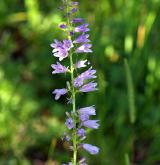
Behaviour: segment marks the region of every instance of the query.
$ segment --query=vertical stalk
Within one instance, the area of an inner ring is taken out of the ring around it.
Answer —
[[[124,59],[124,64],[126,75],[127,86],[128,90],[127,88],[128,92],[128,97],[129,111],[129,115],[131,124],[134,124],[136,120],[136,114],[135,101],[134,90],[132,77],[131,72],[127,59]]]
[[[131,132],[132,130],[131,137],[131,143],[132,149],[131,147],[132,158],[133,156],[132,160],[130,160],[129,164],[130,162],[130,165],[133,160],[134,162],[134,155],[135,151],[134,150],[135,134],[135,128],[134,130],[136,119],[136,114],[135,99],[134,91],[133,82],[132,76],[129,64],[127,59],[124,59],[124,64],[126,75],[127,86],[128,90],[127,88],[128,92],[128,97],[129,111],[129,115],[131,126]],[[129,154],[127,157],[129,158]]]
[[[69,54],[70,62],[71,78],[71,87],[72,103],[73,119],[74,120],[75,128],[73,130],[73,165],[77,165],[77,142],[76,127],[76,119],[74,113],[75,115],[76,109],[76,98],[75,94],[76,96],[74,85],[73,86],[74,82],[74,67],[73,58],[73,54],[70,50]],[[70,28],[70,22],[68,14],[69,10],[68,8],[69,0],[66,0],[67,8],[67,22],[69,30]],[[71,39],[70,33],[68,29],[68,39]]]
[[[129,154],[127,153],[125,153],[124,157],[125,155],[125,165],[131,165],[129,157]]]
[[[75,90],[73,85],[74,79],[74,73],[73,62],[72,53],[70,53],[70,61],[71,75],[71,79],[72,93],[72,108],[73,114],[74,114],[75,114],[76,111],[76,103]],[[73,132],[73,165],[76,165],[77,163],[77,142],[76,131],[76,127],[74,129]],[[75,127],[76,126],[76,120],[74,115],[73,116],[73,119],[75,123]]]

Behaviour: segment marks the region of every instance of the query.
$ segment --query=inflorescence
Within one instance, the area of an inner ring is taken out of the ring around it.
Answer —
[[[90,144],[84,143],[84,141],[86,138],[86,128],[95,129],[99,129],[99,120],[91,120],[89,116],[95,116],[96,114],[95,106],[94,105],[86,107],[81,108],[77,108],[76,103],[76,95],[81,92],[84,93],[95,91],[97,90],[97,84],[94,79],[96,78],[96,71],[90,65],[88,60],[84,60],[80,54],[85,53],[92,53],[92,48],[91,50],[92,45],[89,39],[89,34],[86,34],[91,30],[88,28],[89,24],[84,23],[84,19],[74,17],[76,12],[78,11],[78,7],[79,3],[77,2],[71,2],[68,0],[63,0],[63,6],[59,7],[65,13],[66,23],[60,24],[59,28],[63,30],[67,37],[62,41],[54,40],[54,43],[51,44],[53,56],[59,58],[59,61],[55,64],[50,65],[53,69],[52,74],[70,73],[70,81],[67,81],[66,88],[56,89],[52,92],[55,96],[55,100],[57,100],[63,95],[69,95],[69,102],[72,106],[72,112],[66,112],[67,118],[65,124],[68,128],[68,132],[64,134],[66,140],[70,145],[70,147],[73,151],[73,157],[71,161],[67,165],[87,165],[84,157],[78,161],[77,158],[77,152],[82,148],[88,152],[93,155],[97,154],[99,152],[99,148]],[[65,66],[60,63],[65,59],[69,59],[70,63],[70,66]],[[80,71],[87,67],[89,67],[84,72]]]

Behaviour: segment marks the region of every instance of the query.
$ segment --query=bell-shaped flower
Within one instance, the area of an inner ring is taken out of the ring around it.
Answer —
[[[97,83],[93,82],[89,82],[89,83],[82,86],[79,90],[82,92],[86,93],[87,92],[91,92],[97,90],[96,85],[97,87]]]
[[[92,46],[92,44],[84,43],[84,44],[77,48],[76,51],[78,53],[89,53],[94,52],[90,49]]]
[[[81,124],[86,127],[93,129],[98,129],[99,128],[99,124],[96,122],[99,122],[99,120],[88,120],[81,123]]]
[[[57,64],[52,64],[51,66],[54,70],[53,69],[52,74],[65,73],[67,72],[67,68],[59,63],[58,61]]]
[[[89,24],[85,23],[86,24],[83,24],[79,26],[75,27],[74,32],[80,32],[84,33],[89,31],[91,29],[87,28]]]
[[[87,66],[86,64],[87,60],[81,60],[77,62],[74,66],[74,67],[78,69],[79,68],[83,68]]]
[[[56,89],[51,93],[54,94],[55,94],[55,100],[57,100],[62,96],[60,95],[65,95],[67,93],[67,89],[63,88],[64,89]]]
[[[87,107],[81,108],[78,110],[79,114],[84,114],[89,116],[90,115],[96,115],[96,111],[94,106],[91,106]]]
[[[65,123],[68,128],[69,129],[75,128],[74,127],[74,122],[72,118],[70,116],[66,121]]]
[[[82,148],[89,152],[90,154],[94,155],[99,153],[99,148],[90,144],[82,144]]]

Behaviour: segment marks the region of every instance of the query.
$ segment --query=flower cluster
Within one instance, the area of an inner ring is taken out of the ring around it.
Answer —
[[[58,100],[62,96],[68,94],[69,96],[69,101],[72,105],[72,112],[66,112],[67,118],[65,123],[68,129],[68,133],[65,133],[65,138],[67,142],[71,145],[70,147],[73,151],[73,157],[72,162],[67,163],[70,165],[77,165],[77,151],[82,148],[88,152],[93,155],[97,154],[99,152],[99,148],[95,146],[83,142],[86,138],[86,129],[99,129],[99,120],[91,120],[89,116],[95,116],[96,114],[95,106],[90,106],[77,109],[76,104],[76,95],[81,92],[84,93],[95,91],[97,90],[97,84],[94,80],[96,77],[96,71],[90,65],[89,61],[81,59],[83,55],[77,55],[84,53],[92,53],[92,48],[91,50],[92,45],[90,41],[88,32],[91,30],[88,28],[89,24],[85,23],[82,18],[75,18],[74,15],[78,10],[78,2],[71,2],[68,0],[63,0],[64,4],[61,8],[66,13],[67,23],[60,24],[59,27],[67,34],[68,38],[62,41],[54,40],[54,43],[51,44],[53,56],[57,57],[61,61],[68,58],[70,61],[70,66],[65,66],[59,62],[50,66],[53,68],[52,74],[70,73],[71,77],[71,81],[66,83],[68,84],[66,88],[56,89],[52,92],[55,96],[55,100]],[[83,157],[79,162],[80,165],[87,165],[86,161]],[[80,71],[87,67],[89,67],[84,71]],[[78,61],[74,59],[75,55]]]

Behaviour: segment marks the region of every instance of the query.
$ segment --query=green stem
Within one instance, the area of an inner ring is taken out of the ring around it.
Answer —
[[[76,123],[75,115],[74,115],[76,111],[76,100],[75,93],[75,89],[73,85],[74,81],[74,71],[73,62],[72,53],[70,53],[70,62],[71,76],[71,81],[72,91],[71,89],[72,95],[72,107],[73,115],[73,119],[75,123],[76,126]],[[73,165],[76,165],[77,163],[77,140],[76,131],[76,127],[75,127],[73,131]]]
[[[76,125],[76,119],[75,115],[76,111],[76,94],[74,86],[74,67],[73,58],[73,54],[70,50],[69,59],[70,57],[70,63],[71,79],[71,87],[72,103],[73,119],[75,126],[75,128],[73,130],[73,165],[77,165],[77,137],[76,132],[77,134]],[[70,26],[70,21],[68,16],[67,19],[68,28],[70,28],[71,24]],[[68,38],[71,39],[70,33],[68,29]],[[69,12],[68,5],[67,6],[67,13]]]

